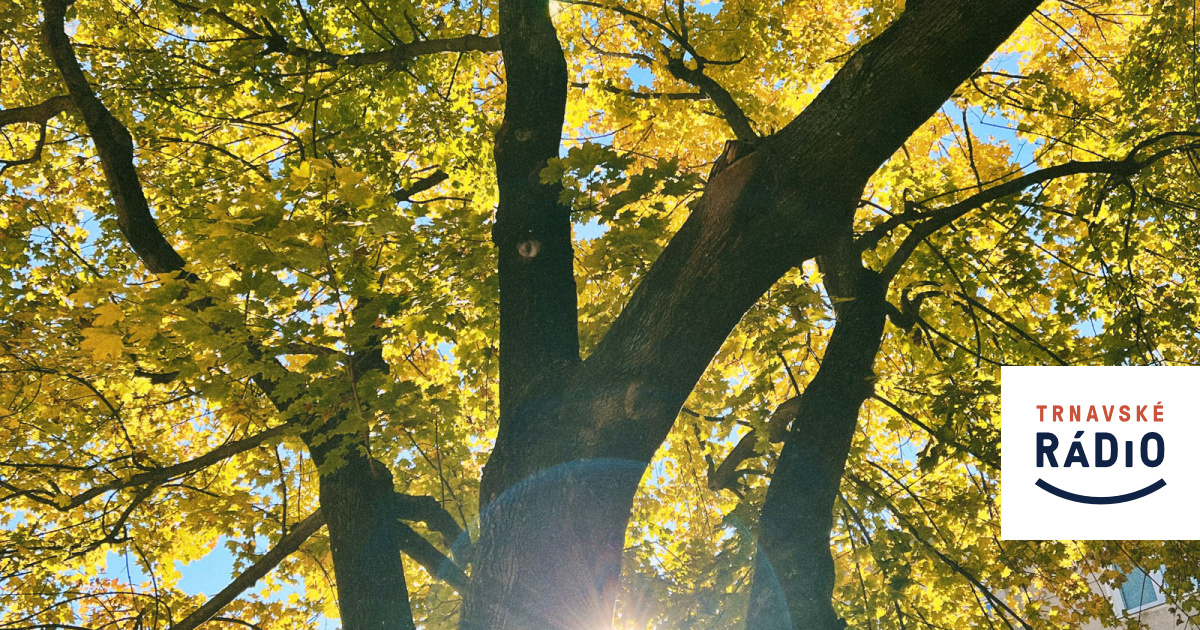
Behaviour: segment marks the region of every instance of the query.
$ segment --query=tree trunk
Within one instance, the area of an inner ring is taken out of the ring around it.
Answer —
[[[459,627],[472,630],[499,628],[527,629],[540,628],[602,630],[611,626],[626,531],[635,493],[657,447],[671,424],[658,419],[676,416],[687,393],[654,391],[636,381],[618,380],[610,385],[583,368],[572,371],[561,391],[523,409],[522,424],[511,428],[503,449],[499,440],[486,469],[480,536],[475,546],[471,585]],[[646,426],[636,434],[627,433],[627,423],[641,421]]]
[[[332,438],[319,446],[309,446],[314,462],[319,468],[328,463],[334,450],[341,451],[335,459],[345,459],[319,476],[319,500],[329,535],[343,630],[410,630],[414,627],[401,556],[398,518],[395,510],[393,477],[382,463],[368,457],[360,444],[347,444],[349,437]]]
[[[483,515],[472,591],[463,608],[461,628],[465,630],[519,630],[542,629],[599,630],[611,626],[621,565],[624,537],[633,498],[644,470],[644,464],[624,460],[599,458],[566,463],[540,472],[512,486],[490,504]]]
[[[881,341],[886,315],[885,305],[886,282],[876,273],[863,268],[853,244],[846,239],[847,246],[823,261],[828,291],[837,301],[837,321],[818,372],[803,393],[796,416],[771,480],[758,525],[758,551],[747,622],[747,630],[841,630],[845,627],[831,606],[835,577],[829,539],[833,524],[832,513],[861,405],[873,390],[873,363]]]

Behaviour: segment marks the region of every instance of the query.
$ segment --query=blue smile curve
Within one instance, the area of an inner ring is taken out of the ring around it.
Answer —
[[[1142,498],[1166,486],[1165,480],[1161,479],[1146,487],[1136,491],[1121,495],[1106,497],[1095,497],[1073,493],[1056,487],[1041,479],[1037,479],[1036,485],[1049,493],[1064,499],[1080,503],[1101,505],[1122,503]]]

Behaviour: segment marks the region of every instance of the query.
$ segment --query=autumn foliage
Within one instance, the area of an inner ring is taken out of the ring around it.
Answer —
[[[14,0],[0,8],[0,630],[256,628],[518,628],[837,628],[1072,628],[1092,619],[1125,624],[1099,590],[1132,568],[1165,569],[1165,595],[1182,619],[1199,614],[1200,548],[1185,542],[999,541],[999,365],[1192,364],[1200,360],[1200,256],[1196,10],[1188,3],[1137,1],[844,0],[782,1],[284,0]],[[205,593],[185,585],[207,560],[222,568]]]

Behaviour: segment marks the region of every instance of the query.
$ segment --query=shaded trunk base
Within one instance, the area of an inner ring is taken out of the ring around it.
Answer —
[[[612,624],[625,535],[634,495],[647,464],[619,459],[590,459],[554,466],[516,484],[492,501],[481,516],[481,531],[471,584],[471,595],[463,607],[460,630],[604,630]]]
[[[343,630],[413,630],[414,626],[400,551],[400,526],[394,506],[394,490],[392,476],[385,466],[350,447],[345,454],[346,460],[330,472],[320,474],[319,497],[329,535]],[[319,467],[325,454],[318,448],[311,450]]]

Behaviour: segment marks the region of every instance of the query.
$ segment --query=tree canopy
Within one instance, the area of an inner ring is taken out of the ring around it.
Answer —
[[[197,627],[494,628],[1072,628],[1092,619],[1126,625],[1100,590],[1131,570],[1164,568],[1164,594],[1181,619],[1199,615],[1200,546],[1184,542],[1122,541],[1002,542],[999,538],[999,365],[1193,364],[1200,360],[1200,270],[1197,21],[1195,4],[1123,0],[778,0],[451,0],[16,0],[0,6],[0,630],[191,630]],[[231,561],[228,586],[201,594],[180,584],[207,556]]]

